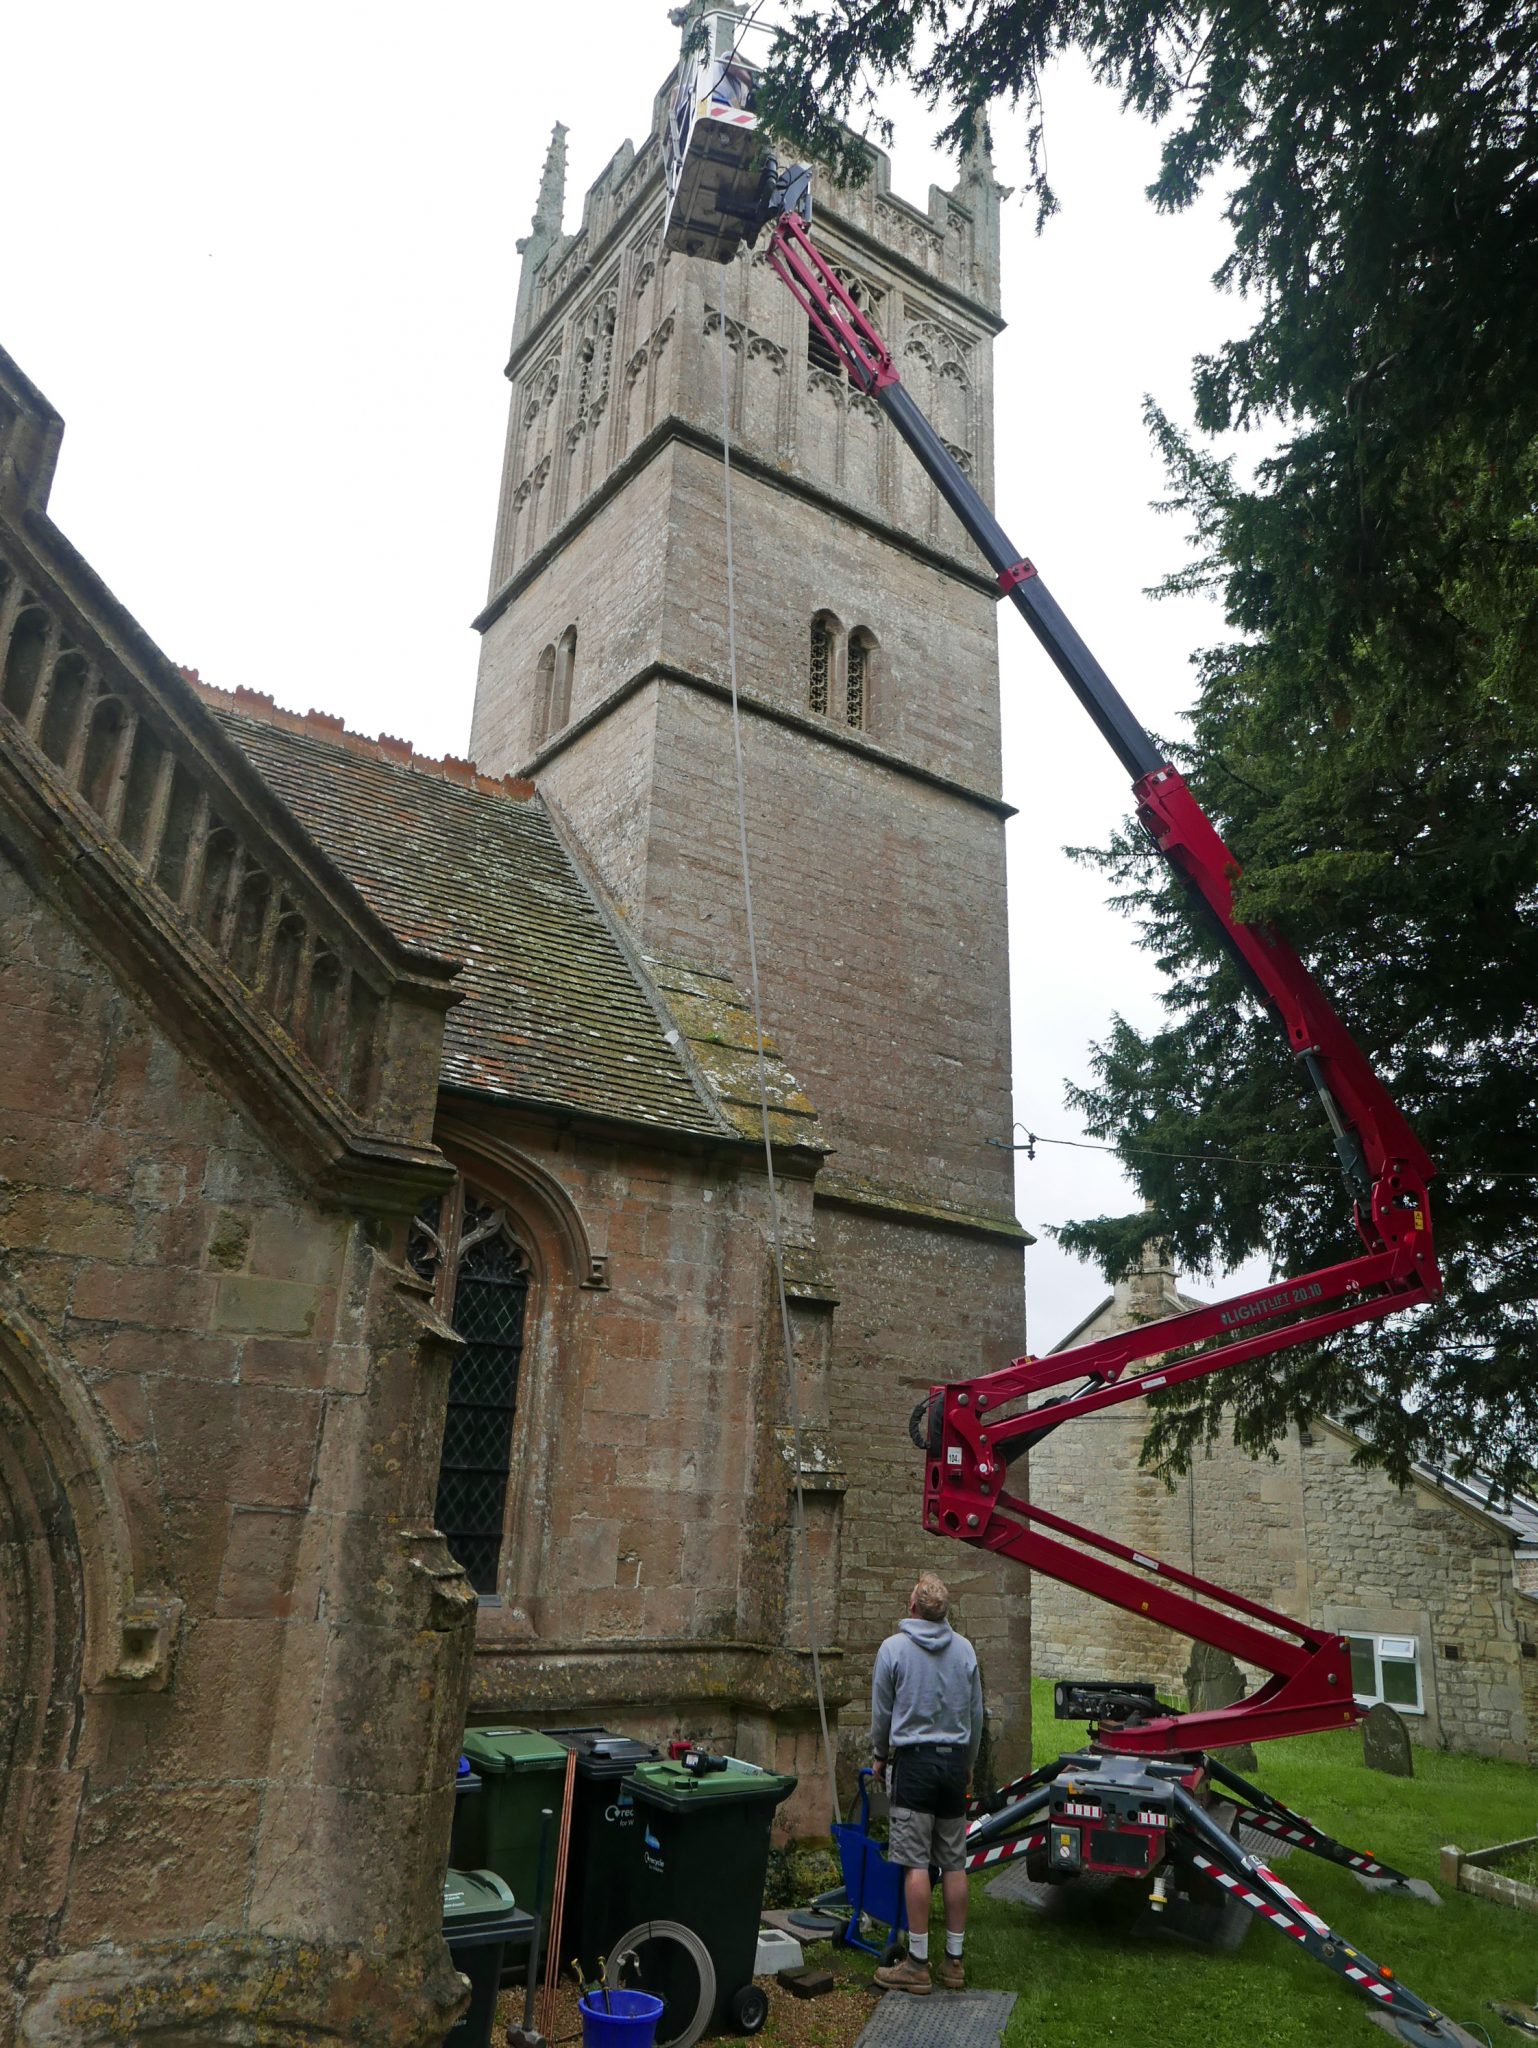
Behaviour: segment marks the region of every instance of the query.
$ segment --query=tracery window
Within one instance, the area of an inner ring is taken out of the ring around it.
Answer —
[[[572,624],[563,633],[557,644],[550,700],[548,732],[553,735],[565,727],[570,717],[577,648],[577,628]]]
[[[825,610],[815,614],[810,624],[807,698],[808,710],[857,730],[869,729],[879,645],[873,632],[861,625],[847,632],[833,613]]]
[[[497,1593],[509,1485],[512,1443],[530,1276],[529,1260],[495,1198],[459,1180],[445,1197],[428,1201],[412,1223],[407,1255],[417,1274],[433,1283],[438,1306],[465,1343],[451,1370],[434,1520],[479,1595]]]
[[[873,643],[872,637],[863,629],[857,629],[849,638],[846,662],[846,722],[851,728],[863,729],[866,721],[870,659]]]
[[[829,688],[833,649],[833,635],[827,615],[819,614],[812,619],[810,634],[808,705],[814,713],[826,714],[829,701]]]
[[[536,665],[534,692],[534,710],[532,736],[535,745],[542,744],[550,735],[556,656],[555,643],[550,643],[542,650]]]
[[[838,263],[831,263],[829,267],[848,292],[855,304],[880,332],[881,310],[885,296],[883,291]],[[820,370],[841,378],[847,375],[842,357],[821,334],[814,323],[809,321],[807,329],[807,361],[809,370]]]

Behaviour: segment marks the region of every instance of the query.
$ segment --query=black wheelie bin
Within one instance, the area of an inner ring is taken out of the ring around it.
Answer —
[[[516,1907],[512,1892],[493,1871],[448,1869],[443,1888],[443,1935],[456,1970],[468,1979],[471,1988],[470,2005],[445,2038],[444,2048],[489,2048],[505,1951],[512,1946],[526,1955],[533,1917]]]
[[[580,1958],[586,1976],[595,1977],[615,1935],[627,1926],[619,1900],[621,1873],[632,1857],[637,1832],[629,1777],[639,1764],[657,1759],[660,1751],[653,1745],[621,1736],[601,1727],[548,1728],[543,1734],[577,1755],[566,1889],[559,1957],[562,1967],[573,1957]]]
[[[697,2039],[690,2027],[692,2009],[703,2033],[730,2026],[744,2033],[757,2033],[767,2014],[767,1999],[753,1979],[774,1812],[795,1788],[797,1780],[730,1759],[697,1757],[695,1768],[673,1761],[643,1762],[636,1767],[630,1783],[638,1829],[637,1850],[625,1858],[619,1939],[629,1949],[627,1937],[666,1921],[690,1931],[708,1951],[715,1982],[708,2013],[700,2014],[702,1973],[683,1941],[643,1936],[637,1947],[639,1985],[664,1999],[665,2013],[658,2030],[658,2040]]]

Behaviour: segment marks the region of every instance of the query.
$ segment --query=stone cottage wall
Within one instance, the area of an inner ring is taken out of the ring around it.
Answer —
[[[1523,1658],[1518,1615],[1533,1605],[1518,1592],[1511,1539],[1499,1526],[1419,1481],[1402,1493],[1381,1473],[1352,1465],[1353,1440],[1328,1423],[1316,1422],[1304,1442],[1294,1428],[1278,1445],[1276,1459],[1251,1459],[1226,1441],[1197,1457],[1172,1490],[1137,1466],[1148,1419],[1145,1404],[1136,1402],[1063,1428],[1038,1446],[1031,1458],[1032,1497],[1070,1517],[1299,1619],[1349,1632],[1413,1634],[1418,1640],[1425,1712],[1405,1715],[1413,1739],[1492,1755],[1538,1758],[1538,1722],[1532,1714],[1532,1660]],[[1189,1647],[1184,1640],[1039,1576],[1033,1581],[1033,1651],[1037,1670],[1046,1676],[1141,1678],[1178,1690]],[[1125,1325],[1118,1308],[1079,1334],[1085,1338]]]
[[[1412,1631],[1420,1641],[1425,1717],[1405,1716],[1414,1737],[1480,1753],[1528,1760],[1538,1755],[1538,1733],[1524,1706],[1511,1542],[1486,1522],[1418,1483],[1401,1493],[1381,1476],[1352,1466],[1350,1440],[1330,1427],[1315,1425],[1314,1442],[1304,1453],[1304,1536],[1311,1586],[1311,1618],[1343,1630]]]

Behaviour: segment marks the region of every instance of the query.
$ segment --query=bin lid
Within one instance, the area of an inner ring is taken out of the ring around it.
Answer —
[[[797,1777],[772,1773],[730,1759],[725,1770],[698,1776],[672,1760],[641,1763],[635,1769],[631,1787],[635,1797],[672,1811],[711,1808],[735,1802],[764,1802],[777,1807],[796,1788]]]
[[[539,1731],[522,1727],[474,1727],[466,1729],[463,1740],[465,1754],[482,1776],[514,1772],[565,1770],[567,1751],[565,1746]]]
[[[445,1933],[456,1933],[493,1922],[511,1924],[517,1916],[513,1893],[498,1874],[488,1869],[467,1871],[450,1868],[446,1874],[443,1889],[443,1921]]]
[[[590,1778],[627,1777],[639,1764],[657,1759],[660,1753],[655,1745],[624,1737],[600,1727],[549,1729],[549,1736],[577,1755],[579,1773]]]

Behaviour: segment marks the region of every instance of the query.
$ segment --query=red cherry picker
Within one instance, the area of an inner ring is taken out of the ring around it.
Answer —
[[[1370,1886],[1406,1891],[1430,1889],[1332,1837],[1243,1778],[1209,1750],[1356,1724],[1348,1642],[1336,1632],[1311,1626],[1068,1520],[1010,1486],[1011,1467],[1041,1438],[1087,1414],[1413,1308],[1440,1293],[1426,1188],[1433,1164],[1307,968],[1275,930],[1237,918],[1232,901],[1238,864],[1174,766],[1166,760],[902,383],[889,349],[811,238],[810,170],[778,168],[757,139],[740,14],[720,8],[692,22],[667,139],[667,248],[723,264],[769,229],[767,259],[855,384],[882,408],[992,568],[1001,591],[1021,614],[1130,777],[1139,820],[1250,988],[1275,1016],[1330,1125],[1361,1248],[1344,1261],[1042,1359],[1027,1356],[980,1377],[933,1388],[909,1424],[924,1461],[924,1528],[989,1551],[1228,1653],[1268,1675],[1251,1695],[1222,1708],[1185,1714],[1160,1703],[1152,1686],[1085,1683],[1057,1687],[1059,1717],[1090,1722],[1090,1744],[1007,1786],[973,1814],[968,1867],[979,1870],[1024,1855],[1029,1871],[1060,1880],[1091,1872],[1151,1881],[1153,1906],[1193,1893],[1238,1901],[1364,1994],[1383,2023],[1418,2048],[1471,2038],[1335,1931],[1236,1838],[1242,1826],[1345,1867]]]

